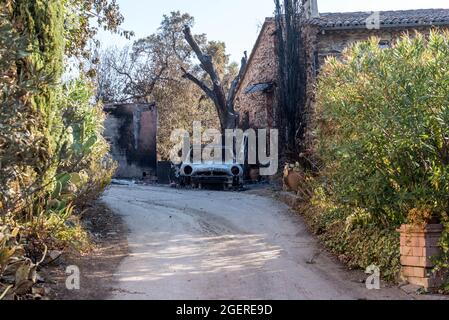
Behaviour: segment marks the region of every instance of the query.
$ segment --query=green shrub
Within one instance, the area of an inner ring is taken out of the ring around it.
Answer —
[[[82,251],[87,245],[87,237],[78,220],[73,214],[98,196],[109,183],[116,165],[108,156],[109,146],[102,135],[104,116],[101,106],[92,104],[93,88],[85,76],[62,85],[64,42],[62,38],[64,25],[65,2],[56,0],[46,1],[21,1],[7,1],[7,5],[0,7],[0,231],[0,297],[6,292],[18,295],[27,293],[35,281],[33,273],[47,249],[55,248],[62,249],[71,246]],[[16,273],[14,281],[3,278],[5,271],[16,271],[16,266],[23,267],[23,272]]]
[[[42,208],[49,208],[58,200],[60,209],[74,200],[84,204],[88,197],[94,197],[107,185],[114,169],[114,163],[107,157],[108,145],[102,136],[104,116],[101,107],[92,105],[93,87],[84,77],[64,85],[60,85],[63,66],[64,42],[61,38],[63,28],[65,7],[63,2],[57,1],[42,2],[38,1],[8,1],[8,5],[1,8],[0,37],[0,88],[2,95],[0,113],[0,216],[11,215],[23,218],[41,214]]]
[[[84,77],[71,81],[64,86],[64,94],[61,98],[62,112],[62,121],[67,132],[67,139],[65,142],[65,147],[62,151],[64,160],[60,165],[58,169],[58,174],[70,173],[71,177],[70,181],[65,190],[64,190],[77,206],[81,207],[91,200],[97,197],[109,185],[116,168],[116,164],[109,155],[109,145],[103,136],[104,127],[103,126],[105,116],[101,105],[92,104],[92,98],[94,95],[94,86],[88,81]]]
[[[343,60],[329,59],[323,69],[319,83],[319,112],[321,116],[319,130],[319,154],[326,164],[324,174],[328,179],[333,198],[338,204],[350,208],[360,208],[368,212],[371,219],[379,225],[394,227],[406,222],[408,213],[414,209],[428,210],[439,217],[448,211],[449,169],[449,33],[432,32],[428,39],[417,33],[413,38],[405,36],[390,49],[379,48],[377,39],[355,45],[344,52]]]
[[[364,217],[360,211],[358,215],[350,214],[350,211],[345,210],[338,206],[327,196],[323,187],[319,185],[320,181],[316,179],[315,186],[311,184],[314,189],[314,196],[301,207],[301,211],[311,229],[319,238],[330,252],[334,254],[343,262],[351,268],[359,268],[365,270],[368,266],[375,265],[380,268],[382,277],[388,281],[396,281],[400,269],[399,244],[399,235],[394,229],[377,226],[362,219],[354,221],[354,217]]]
[[[399,243],[392,235],[397,227],[407,222],[434,217],[444,220],[449,210],[449,32],[434,31],[427,37],[420,34],[402,36],[390,49],[381,49],[376,38],[351,46],[345,51],[341,60],[329,58],[321,71],[318,88],[317,127],[317,151],[324,164],[319,180],[321,189],[330,205],[340,212],[340,219],[357,239],[361,227],[365,234],[373,234],[368,230],[385,230],[384,238],[380,233],[379,239],[359,237],[367,257],[373,256],[361,265],[376,259],[367,244],[388,239],[388,243]],[[357,248],[358,243],[344,243],[346,235],[335,235],[349,253]],[[389,245],[395,255],[399,256],[398,245]],[[392,264],[397,267],[397,258],[391,258]],[[328,211],[325,216],[332,215]]]

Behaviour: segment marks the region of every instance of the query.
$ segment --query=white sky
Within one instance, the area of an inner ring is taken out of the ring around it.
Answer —
[[[258,34],[261,25],[267,16],[272,16],[274,11],[274,0],[118,0],[122,12],[125,18],[124,29],[133,30],[136,34],[135,40],[155,32],[162,19],[162,15],[177,10],[191,14],[196,18],[196,25],[193,31],[197,33],[207,33],[209,40],[220,40],[225,42],[233,60],[239,61],[244,50],[251,51]],[[398,10],[428,8],[449,8],[449,0],[428,0],[424,1],[414,0],[317,0],[320,12],[378,11],[387,10]],[[121,47],[130,43],[124,39],[117,36],[113,36],[106,32],[100,32],[99,39],[103,42],[103,47],[114,46]]]

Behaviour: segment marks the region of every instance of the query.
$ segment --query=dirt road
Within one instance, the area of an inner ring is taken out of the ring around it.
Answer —
[[[131,253],[119,266],[115,276],[117,283],[109,299],[348,299],[406,299],[411,298],[398,288],[384,288],[372,291],[367,290],[363,282],[366,276],[359,272],[349,272],[331,257],[321,251],[314,237],[309,234],[299,216],[291,211],[283,204],[271,199],[246,192],[240,193],[208,191],[179,190],[162,187],[134,186],[112,186],[102,198],[110,208],[123,216],[129,230],[128,240]]]

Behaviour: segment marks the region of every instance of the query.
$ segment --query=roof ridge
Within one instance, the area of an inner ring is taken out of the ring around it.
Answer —
[[[320,12],[320,15],[335,14],[356,14],[358,13],[363,14],[361,13],[366,14],[370,12],[399,12],[409,12],[430,11],[449,11],[449,8],[426,8],[422,9],[411,9],[391,10],[382,10],[378,11],[378,10],[357,11],[348,11],[328,12]],[[274,20],[274,16],[270,16],[265,18],[265,21],[272,21]],[[320,19],[318,18],[309,18],[312,19]]]
[[[371,12],[410,12],[429,11],[449,11],[449,8],[427,8],[423,9],[415,9],[387,10],[377,10],[357,11],[351,11],[331,12],[320,12],[320,16],[322,14],[346,14],[363,13],[365,14]]]

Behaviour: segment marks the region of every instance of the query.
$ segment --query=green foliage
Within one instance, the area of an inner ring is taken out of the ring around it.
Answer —
[[[64,94],[61,98],[61,105],[64,105],[62,120],[67,129],[67,139],[61,152],[63,156],[59,169],[60,178],[63,185],[62,191],[71,197],[70,201],[74,201],[80,207],[84,206],[87,200],[94,198],[109,184],[112,176],[116,168],[116,164],[108,154],[109,150],[109,145],[103,136],[103,129],[104,115],[101,104],[93,105],[92,100],[94,93],[94,88],[84,77],[69,83],[64,86]]]
[[[350,267],[364,269],[371,265],[375,265],[379,267],[382,272],[381,275],[386,281],[396,281],[401,268],[400,259],[399,235],[393,230],[377,228],[373,226],[365,227],[358,227],[350,232],[344,230],[345,226],[336,222],[321,238],[328,247],[335,253],[340,254],[339,259]]]
[[[1,12],[2,18],[0,22],[0,65],[1,69],[0,86],[2,97],[0,107],[0,189],[0,214],[11,211],[13,207],[18,207],[24,204],[26,190],[37,188],[33,183],[40,184],[45,180],[46,159],[52,158],[53,149],[50,138],[48,115],[53,112],[45,101],[52,81],[52,76],[38,69],[32,58],[38,51],[34,51],[28,35],[22,28],[18,30],[15,26],[17,22],[13,17],[13,11],[11,7],[3,7]],[[36,107],[35,102],[41,101],[42,106]]]
[[[120,12],[120,8],[116,0],[63,0],[65,8],[65,22],[64,37],[67,43],[66,49],[66,53],[69,57],[73,57],[91,58],[91,52],[85,48],[93,41],[98,47],[99,43],[94,39],[100,26],[103,29],[130,39],[135,34],[131,31],[120,29],[120,25],[124,22],[124,18]],[[90,23],[96,19],[96,26]]]
[[[34,202],[47,196],[64,197],[65,204],[71,202],[79,195],[86,195],[97,189],[105,188],[113,168],[111,161],[104,161],[109,148],[102,135],[104,117],[100,106],[93,106],[90,102],[93,92],[91,85],[83,78],[63,86],[55,84],[60,81],[63,55],[63,43],[59,37],[54,34],[53,29],[59,30],[64,23],[60,16],[64,11],[62,6],[54,2],[16,1],[9,12],[9,19],[3,19],[1,39],[5,49],[2,55],[2,70],[1,87],[3,94],[2,104],[0,141],[1,149],[0,185],[2,189],[0,208],[3,214],[17,214]],[[47,8],[45,18],[40,18],[39,12]],[[43,43],[37,42],[36,38],[48,39]],[[17,31],[14,25],[20,25]],[[19,32],[26,35],[19,37]],[[64,194],[72,194],[70,198]]]
[[[81,250],[87,246],[87,237],[75,215],[91,200],[98,196],[109,183],[115,168],[114,162],[107,156],[109,147],[102,135],[104,116],[101,106],[92,104],[93,87],[84,76],[61,85],[64,68],[64,18],[66,14],[64,1],[43,1],[17,0],[7,2],[6,6],[0,8],[0,91],[1,95],[0,116],[0,298],[5,293],[19,295],[27,293],[35,282],[37,266],[46,254],[47,249],[72,247]]]
[[[321,204],[326,203],[320,212],[320,220],[330,220],[331,225],[335,223],[341,232],[332,233],[328,223],[323,223],[327,242],[338,251],[361,258],[356,263],[363,267],[368,263],[375,262],[390,268],[391,272],[397,271],[399,254],[398,243],[394,230],[403,223],[428,222],[435,217],[444,220],[448,212],[449,172],[449,32],[432,31],[428,38],[420,34],[402,37],[391,49],[379,49],[379,39],[374,38],[369,41],[356,44],[346,50],[341,60],[330,58],[321,71],[318,90],[317,151],[324,164],[319,179]],[[338,212],[338,218],[333,217],[333,212]],[[370,230],[377,230],[377,234]]]
[[[37,70],[42,70],[46,74],[52,77],[54,81],[58,81],[63,71],[63,55],[65,46],[63,37],[64,33],[64,1],[55,0],[43,1],[34,1],[16,0],[11,6],[11,13],[12,20],[17,31],[22,32],[26,34],[29,48],[32,49],[31,53],[23,63],[25,68],[27,64],[33,64]]]
[[[432,32],[427,40],[418,33],[413,38],[405,36],[391,49],[379,49],[378,39],[357,44],[346,51],[341,62],[331,58],[322,70],[319,86],[319,112],[322,116],[319,131],[319,152],[326,165],[325,174],[329,182],[329,189],[337,203],[348,208],[360,208],[369,212],[373,221],[379,225],[396,227],[407,221],[408,214],[412,209],[429,210],[435,215],[440,216],[448,211],[449,173],[449,33]]]
[[[399,235],[394,229],[377,226],[362,219],[363,215],[359,212],[355,215],[351,215],[346,211],[334,205],[331,200],[325,194],[324,190],[318,186],[308,206],[301,208],[306,220],[314,233],[316,233],[328,249],[337,256],[340,260],[351,268],[359,268],[364,270],[369,266],[374,264],[381,269],[383,278],[388,281],[396,281],[400,270],[400,250]]]

